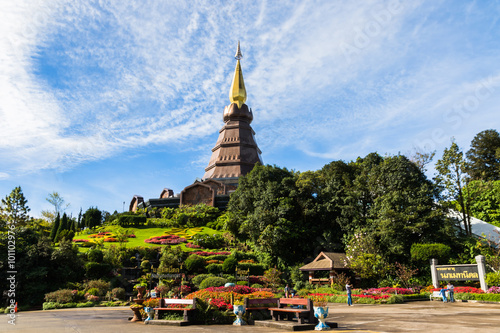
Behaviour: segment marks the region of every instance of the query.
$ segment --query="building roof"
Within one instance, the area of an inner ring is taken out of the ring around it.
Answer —
[[[325,252],[321,252],[312,262],[301,267],[300,266],[300,270],[305,271],[331,270],[338,269],[345,269],[350,268],[346,264],[346,257],[345,253]]]

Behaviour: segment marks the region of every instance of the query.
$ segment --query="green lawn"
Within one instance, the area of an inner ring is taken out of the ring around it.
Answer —
[[[128,242],[123,244],[127,247],[135,247],[139,246],[148,247],[162,247],[166,245],[150,244],[143,240],[156,236],[171,234],[176,234],[187,239],[189,241],[192,236],[196,234],[222,234],[222,232],[207,227],[189,228],[184,229],[178,228],[169,228],[147,227],[142,227],[134,228],[125,228],[130,233],[135,234],[137,238],[128,238]],[[89,233],[86,231],[80,232],[75,235],[74,239],[92,239],[90,236],[100,231],[105,231],[114,233],[122,227],[116,226],[99,227],[98,231]],[[184,251],[199,251],[196,249],[192,249],[185,246],[186,242],[175,246],[181,246]],[[112,245],[118,246],[121,244],[117,242],[104,242],[104,247],[108,248]],[[85,252],[89,249],[85,247],[79,247],[82,252]],[[83,243],[75,243],[79,245]]]

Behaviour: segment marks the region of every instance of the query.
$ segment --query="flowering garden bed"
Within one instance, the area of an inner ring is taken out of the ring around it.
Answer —
[[[261,298],[273,298],[277,296],[269,289],[259,288],[253,288],[246,286],[235,286],[233,287],[213,287],[200,290],[186,296],[187,299],[197,298],[215,307],[220,310],[232,310],[234,301],[243,301],[244,298],[250,298],[254,299]]]

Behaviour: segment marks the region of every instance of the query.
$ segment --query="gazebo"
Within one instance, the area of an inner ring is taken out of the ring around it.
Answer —
[[[334,276],[337,272],[347,271],[349,268],[346,263],[346,257],[345,253],[325,252],[321,252],[312,262],[301,267],[300,268],[301,271],[305,272],[305,271],[309,272],[309,282],[312,284],[328,284],[332,283]],[[329,278],[314,278],[314,271],[330,271]]]

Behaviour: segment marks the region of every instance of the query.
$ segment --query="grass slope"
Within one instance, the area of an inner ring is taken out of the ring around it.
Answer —
[[[155,236],[174,234],[187,239],[189,243],[195,234],[206,234],[210,235],[217,234],[222,234],[222,232],[207,227],[189,228],[183,229],[177,228],[140,227],[134,228],[125,228],[129,234],[135,234],[137,238],[128,238],[128,242],[124,243],[124,246],[129,247],[135,247],[139,246],[148,247],[162,247],[165,245],[152,244],[146,243],[144,240]],[[122,227],[116,226],[105,226],[107,227],[102,227],[95,231],[83,231],[78,233],[73,239],[87,239],[92,240],[91,235],[104,231],[115,233]],[[121,243],[113,242],[104,242],[104,247],[108,248],[112,245],[119,246]],[[184,251],[198,251],[197,249],[193,249],[185,247],[185,243],[173,246],[181,246]],[[78,247],[82,252],[86,252],[89,249],[84,247]],[[75,244],[81,244],[80,242]]]

